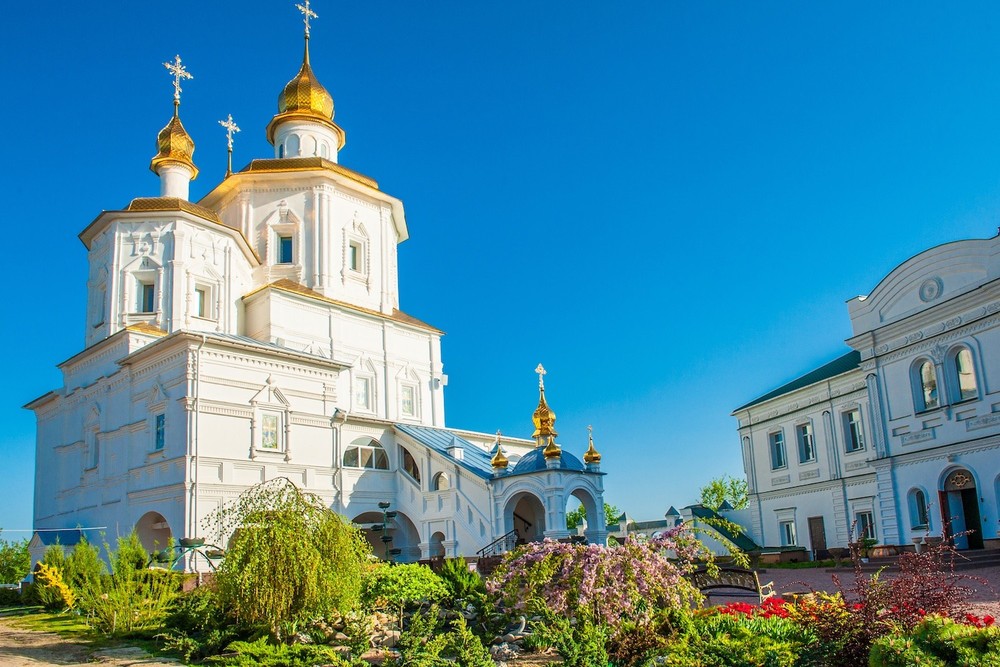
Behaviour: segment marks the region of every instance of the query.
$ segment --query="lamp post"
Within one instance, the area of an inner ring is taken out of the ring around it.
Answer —
[[[378,508],[382,511],[383,519],[382,523],[372,526],[373,531],[383,533],[380,538],[385,546],[385,558],[389,563],[393,563],[393,556],[397,556],[401,554],[401,548],[392,548],[393,537],[388,534],[389,529],[389,521],[395,519],[398,513],[395,511],[389,511],[390,503],[387,501],[382,501],[378,503]]]

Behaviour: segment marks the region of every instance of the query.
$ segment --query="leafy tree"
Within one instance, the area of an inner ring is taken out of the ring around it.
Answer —
[[[371,550],[360,531],[328,508],[319,496],[302,492],[287,478],[277,478],[248,489],[234,501],[213,512],[206,520],[206,525],[217,534],[218,544],[230,543],[216,577],[220,596],[241,623],[266,625],[273,637],[280,640],[298,623],[333,612],[348,613],[358,605],[363,574]]]
[[[572,530],[582,523],[586,516],[586,512],[585,508],[582,504],[575,509],[567,513],[566,517],[567,525],[567,529]],[[611,525],[617,523],[622,511],[617,507],[604,502],[604,510],[606,521],[606,525]]]
[[[0,583],[17,583],[29,573],[31,562],[27,539],[13,541],[0,541]]]
[[[100,556],[98,547],[89,543],[85,536],[81,535],[80,541],[74,546],[65,560],[63,575],[67,583],[73,588],[78,597],[82,590],[88,587],[93,587],[105,572],[106,568]]]
[[[700,498],[701,504],[715,511],[726,501],[735,509],[745,509],[748,504],[748,486],[746,480],[723,475],[708,482],[700,491]]]
[[[427,566],[419,564],[401,564],[395,565],[380,563],[370,570],[365,579],[363,586],[363,598],[373,608],[391,608],[398,612],[400,624],[405,607],[440,601],[450,593],[444,581]]]

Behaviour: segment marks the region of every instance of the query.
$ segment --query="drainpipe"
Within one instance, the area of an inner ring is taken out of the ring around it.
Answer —
[[[333,418],[334,434],[333,457],[333,465],[335,469],[334,482],[339,513],[343,515],[345,510],[343,493],[342,436],[342,427],[346,422],[348,415],[347,411],[335,407]],[[339,418],[340,424],[336,424]]]
[[[207,341],[207,334],[201,333],[202,340],[197,349],[194,372],[194,412],[193,452],[194,468],[192,477],[193,487],[192,512],[191,527],[189,533],[189,537],[195,537],[197,533],[198,509],[198,485],[199,463],[199,424],[200,402],[200,370],[201,352]],[[197,557],[192,555],[191,565],[195,566]]]

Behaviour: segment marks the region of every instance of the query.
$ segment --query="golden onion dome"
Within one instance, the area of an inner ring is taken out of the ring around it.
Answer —
[[[192,170],[192,180],[197,177],[198,171],[193,162],[193,155],[195,147],[194,142],[183,126],[178,114],[179,104],[175,102],[173,116],[166,126],[160,131],[157,137],[158,154],[151,160],[150,169],[156,174],[162,164],[175,163],[185,166]]]
[[[491,459],[491,466],[495,469],[503,469],[508,467],[509,462],[503,451],[501,444],[501,433],[499,429],[496,434],[496,438],[493,457]]]
[[[545,398],[544,387],[540,388],[540,397],[538,406],[534,412],[532,418],[535,428],[532,438],[536,438],[554,436],[558,435],[554,428],[554,424],[556,420],[556,414],[548,406]]]
[[[557,458],[561,456],[561,447],[556,443],[554,435],[548,437],[548,441],[543,451],[543,455],[546,460]]]
[[[346,141],[343,132],[333,121],[335,110],[333,97],[321,83],[313,72],[310,65],[308,36],[306,36],[304,55],[302,64],[297,74],[287,83],[278,97],[278,113],[272,119],[267,128],[267,137],[273,144],[275,127],[280,121],[288,119],[306,119],[316,121],[331,128],[338,136],[341,149]]]
[[[583,457],[584,463],[598,465],[601,461],[601,454],[596,449],[594,445],[592,433],[589,438],[589,446]]]

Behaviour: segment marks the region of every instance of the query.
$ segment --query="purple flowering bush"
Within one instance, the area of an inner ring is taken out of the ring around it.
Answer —
[[[687,527],[681,526],[652,539],[641,541],[629,537],[623,545],[608,547],[590,544],[568,544],[550,540],[525,545],[509,555],[486,584],[488,590],[509,614],[532,613],[540,608],[562,616],[605,626],[615,633],[625,622],[633,626],[648,623],[656,613],[668,609],[687,609],[700,603],[703,597],[684,575],[711,560],[712,555]]]

